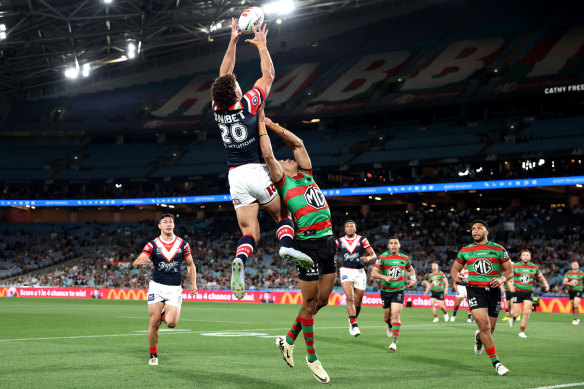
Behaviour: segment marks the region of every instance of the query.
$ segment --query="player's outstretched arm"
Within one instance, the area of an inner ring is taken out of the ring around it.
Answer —
[[[187,267],[188,274],[191,282],[191,290],[190,294],[195,295],[197,291],[197,286],[196,277],[197,279],[196,271],[196,267],[193,260],[192,255],[190,255],[185,258],[185,260]]]
[[[362,260],[366,262],[373,261],[371,260],[376,260],[377,257],[374,251],[370,246],[366,251],[365,249],[365,251],[367,255],[360,258]]]
[[[221,64],[220,69],[219,75],[222,76],[228,74],[233,73],[234,68],[235,64],[236,52],[236,45],[241,34],[238,30],[237,25],[237,20],[234,18],[232,18],[232,22],[231,37],[226,53]]]
[[[149,256],[147,254],[143,253],[141,253],[132,264],[134,268],[138,268],[141,265],[146,265],[152,263]]]
[[[445,288],[445,292],[447,295],[449,288],[449,284],[448,280],[446,276],[444,276],[443,280],[444,280]]]
[[[249,39],[245,40],[258,48],[260,57],[261,64],[262,77],[256,81],[255,85],[261,88],[265,93],[264,99],[268,95],[275,78],[275,71],[267,46],[266,38],[268,33],[267,24],[262,25],[264,26],[252,26],[254,33],[254,40]]]
[[[311,161],[303,142],[300,138],[288,130],[271,121],[269,118],[266,118],[266,127],[279,136],[285,141],[288,146],[292,149],[294,156],[299,168],[306,170],[311,170],[312,166]]]
[[[258,130],[260,146],[261,152],[270,174],[270,178],[271,178],[273,182],[277,182],[281,180],[284,174],[283,168],[280,165],[274,156],[269,135],[267,134],[266,127],[264,120],[268,120],[271,124],[271,120],[265,118],[264,111],[264,104],[258,110]]]

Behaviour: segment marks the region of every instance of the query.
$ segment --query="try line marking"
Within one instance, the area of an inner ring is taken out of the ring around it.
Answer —
[[[579,382],[581,383],[564,384],[560,385],[549,386],[533,388],[534,389],[549,389],[564,388],[571,387],[584,386],[584,382]]]

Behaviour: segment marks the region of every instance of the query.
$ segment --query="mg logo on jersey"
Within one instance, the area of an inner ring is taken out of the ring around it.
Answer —
[[[304,195],[306,201],[308,205],[312,206],[313,208],[320,209],[325,207],[326,205],[325,197],[319,189],[315,187],[309,187],[306,191]]]
[[[389,269],[388,274],[390,276],[395,280],[399,279],[401,275],[401,269],[398,267],[393,267]]]
[[[493,269],[492,264],[491,262],[484,258],[481,258],[474,262],[474,271],[480,275],[489,275]]]
[[[530,283],[531,279],[530,278],[527,274],[522,274],[520,277],[520,281],[522,284],[526,284]]]

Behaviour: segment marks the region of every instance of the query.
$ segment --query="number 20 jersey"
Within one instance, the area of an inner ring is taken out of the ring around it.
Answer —
[[[227,152],[228,167],[234,167],[250,163],[262,163],[264,162],[261,152],[258,133],[258,122],[257,111],[265,99],[265,93],[260,87],[256,86],[246,93],[239,102],[226,109],[217,106],[213,100],[212,105],[214,118],[221,132],[221,137],[225,148]]]

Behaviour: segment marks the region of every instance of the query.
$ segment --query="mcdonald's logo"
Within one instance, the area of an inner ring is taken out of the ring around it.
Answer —
[[[343,295],[343,293],[331,293],[331,295],[329,297],[329,305],[341,305],[340,303],[342,299]]]
[[[565,298],[540,298],[540,303],[541,311],[544,312],[570,313],[572,308],[569,300]],[[583,309],[582,302],[580,305],[580,309]]]
[[[301,304],[302,302],[302,296],[300,292],[285,292],[282,297],[281,304]]]
[[[146,300],[146,291],[142,289],[106,289],[104,295],[104,299],[127,300]]]

